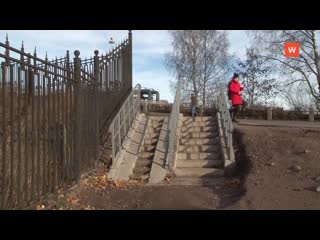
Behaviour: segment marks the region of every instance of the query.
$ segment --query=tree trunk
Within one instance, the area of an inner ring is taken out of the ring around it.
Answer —
[[[251,99],[251,103],[249,104],[253,105],[255,102],[254,98],[255,88],[255,81],[253,77],[252,84]]]
[[[317,50],[316,39],[316,35],[315,31],[312,31],[312,42],[315,59],[315,62],[317,74],[317,78],[319,94],[320,96],[320,68],[319,55]]]
[[[202,105],[204,109],[206,102],[205,98],[206,100],[206,89],[207,73],[207,39],[205,34],[204,45],[204,71],[203,88],[203,98]]]
[[[198,102],[198,92],[196,78],[196,62],[197,64],[196,54],[197,50],[196,49],[196,43],[194,33],[192,36],[192,44],[193,42],[192,47],[192,78],[194,90],[195,98],[196,98],[196,102]]]

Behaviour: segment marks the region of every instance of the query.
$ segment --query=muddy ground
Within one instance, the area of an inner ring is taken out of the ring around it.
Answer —
[[[36,209],[72,209],[149,210],[153,209],[157,210],[168,209],[187,210],[234,209],[238,210],[289,209],[320,209],[320,192],[316,192],[316,187],[320,186],[320,181],[315,179],[320,176],[320,129],[250,126],[241,125],[237,124],[235,128],[234,136],[236,157],[238,166],[235,176],[226,180],[224,184],[210,187],[188,186],[170,186],[170,178],[165,186],[146,186],[142,183],[137,181],[125,182],[112,182],[105,178],[105,169],[98,169],[90,176],[85,177],[82,182],[82,187],[76,191],[70,191],[66,193],[61,193],[54,197],[46,197]]]
[[[237,158],[240,163],[241,171],[248,174],[243,181],[246,192],[242,198],[235,204],[229,207],[234,209],[320,209],[320,193],[315,190],[320,184],[320,180],[316,181],[316,178],[320,176],[320,129],[294,128],[276,127],[244,126],[238,125],[235,132],[236,152]]]

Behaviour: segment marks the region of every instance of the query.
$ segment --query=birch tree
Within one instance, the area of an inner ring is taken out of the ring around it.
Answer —
[[[208,89],[217,87],[224,79],[225,71],[225,64],[228,54],[228,49],[229,45],[226,31],[206,30],[176,30],[174,31],[169,31],[171,38],[172,50],[166,54],[166,65],[168,69],[173,75],[175,77],[175,81],[171,83],[171,86],[174,90],[177,80],[182,81],[182,99],[189,100],[191,92],[195,94],[196,98],[201,101],[203,105],[206,105],[208,96]]]
[[[319,51],[318,47],[319,43],[317,39],[318,35],[318,32],[314,30],[261,30],[257,31],[249,31],[249,36],[251,35],[255,44],[263,53],[260,57],[278,64],[277,70],[283,81],[285,81],[280,85],[284,91],[291,85],[297,83],[303,83],[308,89],[310,93],[316,102],[320,102],[320,74]],[[284,54],[284,47],[287,42],[300,42],[300,58],[287,58]]]

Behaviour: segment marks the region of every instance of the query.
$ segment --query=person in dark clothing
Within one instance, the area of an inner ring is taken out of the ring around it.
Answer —
[[[191,107],[192,117],[194,121],[195,115],[199,115],[198,114],[196,111],[197,101],[196,97],[192,92],[191,97]]]
[[[230,115],[232,119],[233,122],[237,122],[236,119],[237,112],[239,111],[241,106],[243,103],[242,96],[242,92],[244,88],[244,86],[240,84],[239,79],[239,75],[235,73],[229,85],[229,91],[232,104],[232,106],[230,110]]]

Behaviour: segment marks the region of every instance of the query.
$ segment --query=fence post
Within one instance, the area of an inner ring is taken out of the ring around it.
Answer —
[[[310,106],[309,113],[309,121],[312,122],[314,121],[314,109],[311,107]]]
[[[29,66],[28,69],[28,80],[26,80],[27,82],[27,87],[28,89],[24,90],[29,93],[27,93],[28,99],[28,106],[31,102],[31,97],[33,93],[33,85],[32,74],[32,70]],[[27,62],[29,65],[30,67],[31,65],[31,55],[32,54],[28,53]]]
[[[128,39],[129,37],[129,76],[130,92],[132,89],[132,32],[133,31],[129,30]]]
[[[69,89],[65,91],[70,91],[71,86],[72,82],[70,80],[71,76],[70,67],[70,57],[69,50],[67,50],[66,55],[66,69],[67,85],[67,89]]]
[[[267,110],[267,120],[272,120],[272,107],[268,107]]]
[[[74,61],[74,82],[75,86],[74,99],[74,134],[73,132],[74,140],[74,157],[73,161],[75,161],[75,170],[74,168],[77,183],[79,186],[80,182],[81,171],[80,162],[80,157],[79,153],[80,149],[79,143],[80,143],[79,127],[80,129],[79,118],[81,117],[79,113],[80,103],[80,95],[81,73],[81,59],[79,58],[80,54],[79,50],[75,50],[74,53],[75,56]]]
[[[100,108],[98,98],[99,77],[99,55],[98,57],[99,51],[95,49],[94,54],[95,54],[94,59],[94,75],[95,79],[94,94],[94,98],[95,120],[95,144],[95,157],[94,155],[95,166],[97,166],[98,157],[99,135],[99,116]]]

